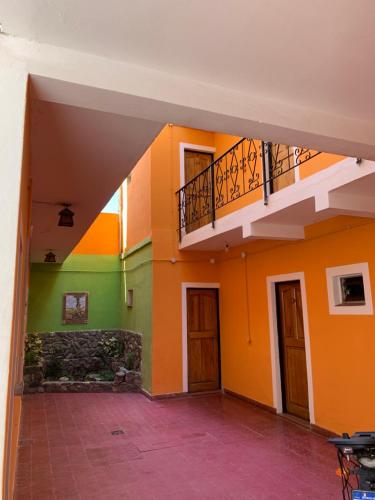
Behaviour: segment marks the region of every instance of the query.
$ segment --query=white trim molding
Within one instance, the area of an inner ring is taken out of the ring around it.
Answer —
[[[271,358],[272,374],[273,396],[273,404],[278,414],[283,412],[282,393],[281,376],[279,346],[277,316],[276,293],[276,283],[291,281],[299,281],[301,288],[301,295],[305,344],[307,375],[308,395],[310,423],[315,424],[312,368],[310,339],[305,281],[305,277],[303,272],[292,273],[270,276],[266,277],[267,285],[268,304]]]
[[[332,315],[373,315],[373,305],[369,272],[369,266],[367,262],[361,263],[326,268],[327,288],[328,293],[329,313]],[[339,303],[340,289],[340,277],[351,276],[352,275],[361,275],[363,279],[365,302],[364,304],[343,305]]]
[[[190,282],[181,282],[182,302],[182,315],[181,313],[182,321],[182,370],[183,392],[188,392],[188,353],[187,330],[187,290],[196,288],[209,289],[220,289],[220,283]]]

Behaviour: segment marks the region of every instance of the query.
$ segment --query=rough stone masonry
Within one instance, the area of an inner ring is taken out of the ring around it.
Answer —
[[[25,392],[101,392],[105,391],[124,392],[139,390],[142,384],[141,372],[142,358],[142,334],[127,330],[86,330],[82,331],[54,332],[45,332],[37,334],[42,341],[42,361],[39,366],[25,367]],[[103,354],[103,350],[100,343],[111,338],[116,338],[123,346],[123,354],[119,357],[110,359]],[[114,371],[114,381],[101,381],[94,378],[86,380],[87,376],[106,369]],[[56,373],[63,373],[68,376],[63,376],[58,380],[44,380],[45,373],[51,373],[54,369]],[[131,355],[131,367],[126,366]]]

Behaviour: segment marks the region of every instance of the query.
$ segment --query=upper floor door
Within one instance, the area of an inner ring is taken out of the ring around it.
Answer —
[[[276,144],[272,144],[271,147],[270,175],[271,181],[271,193],[277,192],[285,187],[295,183],[295,159],[294,148],[288,145]]]
[[[213,162],[213,153],[185,150],[184,155],[184,165],[185,185],[196,178],[196,180],[189,184],[185,191],[185,228],[186,234],[207,224],[211,221],[211,180],[210,171],[205,175],[197,177],[203,171]]]

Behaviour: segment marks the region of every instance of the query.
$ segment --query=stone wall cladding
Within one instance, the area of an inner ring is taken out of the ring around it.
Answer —
[[[113,384],[110,382],[89,382],[67,381],[62,382],[56,381],[47,381],[42,383],[41,388],[38,392],[56,393],[75,392],[73,393],[100,392],[115,392],[113,389]]]
[[[38,334],[42,342],[42,353],[43,363],[38,367],[25,367],[25,373],[24,380],[25,392],[105,392],[109,391],[118,392],[133,392],[139,390],[142,384],[141,372],[142,360],[142,334],[127,330],[84,330],[82,331],[50,332],[43,332]],[[114,337],[124,344],[124,356],[112,360],[105,357],[99,342]],[[118,377],[112,382],[84,381],[79,378],[85,375],[107,369],[113,370],[114,374],[121,369],[125,371],[122,379]],[[56,370],[61,370],[75,380],[63,380],[65,376],[58,380],[44,379],[43,374],[54,368]],[[130,370],[124,368],[129,360],[130,353],[132,365]],[[38,373],[34,372],[38,368]]]
[[[134,357],[133,359],[134,363],[133,370],[137,371],[141,371],[142,355],[142,335],[136,332],[135,332],[128,330],[121,331],[122,341],[123,339],[125,349],[125,353],[129,352],[133,353]]]
[[[108,367],[102,357],[97,354],[100,350],[99,342],[104,339],[114,337],[124,342],[124,355],[121,360],[125,361],[128,353],[132,352],[134,361],[134,370],[141,371],[142,336],[138,333],[126,330],[88,330],[86,331],[52,332],[45,332],[38,334],[42,340],[42,356],[46,365],[56,362],[61,363],[65,371],[73,374],[81,370],[87,372],[95,372]]]

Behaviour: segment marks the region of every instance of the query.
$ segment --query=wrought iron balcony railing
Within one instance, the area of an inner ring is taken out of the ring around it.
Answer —
[[[188,233],[208,223],[214,227],[217,211],[226,205],[255,190],[263,187],[263,197],[266,205],[270,194],[294,182],[294,172],[296,167],[301,165],[322,153],[307,148],[269,143],[247,138],[243,138],[175,193],[178,197],[179,225],[179,233],[180,241],[183,232]]]

